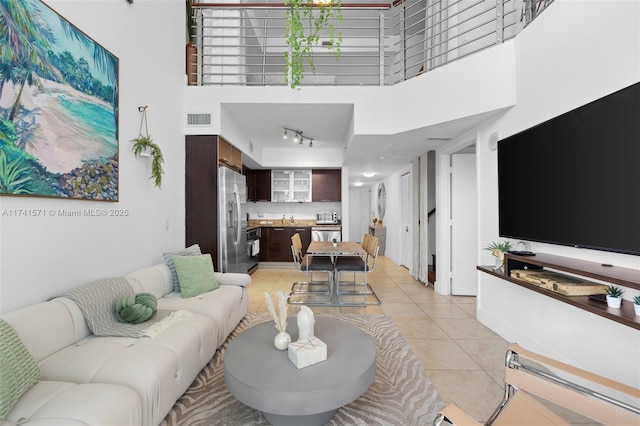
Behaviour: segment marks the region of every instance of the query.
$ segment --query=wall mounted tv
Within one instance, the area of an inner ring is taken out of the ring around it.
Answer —
[[[499,219],[500,237],[640,255],[640,82],[499,141],[498,146]]]

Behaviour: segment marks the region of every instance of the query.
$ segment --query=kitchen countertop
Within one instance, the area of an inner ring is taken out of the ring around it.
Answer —
[[[315,220],[294,220],[292,223],[288,218],[283,224],[281,219],[270,219],[266,220],[262,219],[250,219],[248,223],[248,229],[259,227],[281,227],[322,226],[342,226],[339,224],[330,224],[318,225]]]

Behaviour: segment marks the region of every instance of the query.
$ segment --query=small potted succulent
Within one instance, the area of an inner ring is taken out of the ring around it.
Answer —
[[[638,316],[640,316],[640,296],[634,296],[633,300],[634,306],[635,315]]]
[[[338,242],[336,238],[333,238],[332,241],[333,247],[337,247],[337,242]]]
[[[622,301],[622,297],[621,297],[624,292],[621,288],[613,285],[609,285],[606,289],[606,295],[607,305],[612,308],[620,308]]]

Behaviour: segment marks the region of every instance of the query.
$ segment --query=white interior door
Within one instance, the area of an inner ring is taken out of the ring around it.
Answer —
[[[476,173],[476,156],[474,152],[464,154],[452,154],[451,159],[451,253],[451,294],[458,295],[477,295],[477,276],[476,272],[477,254],[477,196]]]
[[[402,223],[401,236],[401,265],[405,266],[410,270],[412,270],[413,259],[411,247],[412,247],[412,229],[411,222],[412,190],[411,192],[412,184],[411,182],[412,176],[410,172],[401,176],[401,193],[402,215],[401,219]]]

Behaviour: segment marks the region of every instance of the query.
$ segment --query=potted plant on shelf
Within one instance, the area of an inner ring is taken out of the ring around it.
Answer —
[[[624,291],[619,287],[613,285],[609,285],[606,289],[606,295],[607,305],[612,308],[620,308],[622,301],[622,295]]]
[[[504,264],[504,253],[508,252],[511,248],[511,242],[504,240],[501,242],[493,242],[485,247],[485,250],[489,250],[496,259],[495,266],[493,269],[494,271],[501,270]]]
[[[335,237],[332,241],[333,247],[337,247],[337,240]]]
[[[634,306],[635,315],[638,316],[640,316],[640,296],[634,296],[633,300]]]

